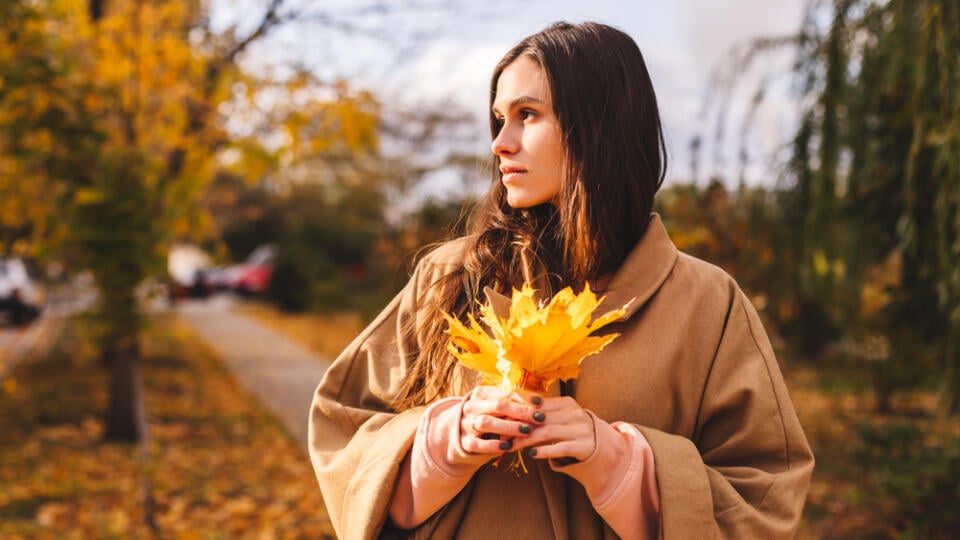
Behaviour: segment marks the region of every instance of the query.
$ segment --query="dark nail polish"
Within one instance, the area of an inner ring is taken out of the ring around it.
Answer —
[[[499,435],[495,433],[484,433],[480,434],[479,438],[483,440],[497,440],[499,439]]]
[[[499,444],[499,449],[502,450],[508,450],[512,448],[512,441],[508,440],[504,441]]]
[[[536,411],[533,415],[533,419],[538,422],[543,422],[545,419],[545,415],[544,413],[540,411]]]
[[[540,396],[536,395],[531,398],[531,402],[535,405],[538,406],[542,404],[542,399]]]
[[[520,425],[519,428],[520,433],[525,434],[530,434],[532,431],[532,427],[528,425]]]
[[[535,448],[530,448],[528,454],[532,457],[536,457],[537,453],[537,449]]]

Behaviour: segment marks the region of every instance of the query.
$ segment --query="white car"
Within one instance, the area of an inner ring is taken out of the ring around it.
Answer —
[[[24,259],[15,257],[0,256],[0,313],[6,312],[10,321],[17,326],[23,325],[38,317],[44,306],[46,297],[44,288],[34,276]]]

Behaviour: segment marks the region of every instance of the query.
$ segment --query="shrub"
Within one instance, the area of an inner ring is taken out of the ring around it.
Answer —
[[[868,497],[892,502],[892,513],[885,517],[897,538],[955,538],[956,531],[960,531],[960,470],[960,436],[953,434],[937,435],[937,430],[924,429],[924,423],[905,420],[884,423],[862,422],[854,428],[862,444],[854,450],[854,457],[874,490],[868,490]]]

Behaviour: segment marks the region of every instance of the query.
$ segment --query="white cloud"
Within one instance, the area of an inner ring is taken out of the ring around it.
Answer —
[[[709,71],[718,62],[722,61],[726,53],[735,45],[754,38],[789,34],[797,31],[800,26],[802,14],[802,0],[727,0],[723,1],[695,0],[680,0],[678,8],[683,15],[685,23],[687,46],[691,52],[691,56],[702,70]]]
[[[471,44],[446,39],[437,42],[427,48],[406,75],[405,93],[415,99],[451,100],[461,104],[464,108],[485,118],[488,100],[490,74],[498,61],[510,45],[499,43],[489,43]]]

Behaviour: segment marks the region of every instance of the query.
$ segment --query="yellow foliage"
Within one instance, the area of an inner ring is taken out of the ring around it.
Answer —
[[[19,41],[0,40],[0,66],[10,65],[14,59],[38,56],[50,65],[52,74],[34,84],[12,81],[0,67],[0,135],[5,126],[30,125],[37,128],[15,138],[20,149],[8,149],[0,136],[0,227],[9,231],[27,228],[48,241],[63,237],[70,212],[55,209],[50,193],[70,193],[73,204],[88,204],[100,200],[97,169],[103,155],[137,155],[140,169],[131,175],[143,184],[150,199],[147,210],[160,230],[191,236],[202,235],[209,226],[195,200],[220,168],[228,168],[256,183],[283,165],[330,154],[364,156],[377,150],[379,106],[371,94],[352,90],[344,82],[326,86],[305,72],[285,79],[246,73],[232,61],[223,62],[224,49],[191,39],[191,31],[202,24],[206,3],[193,0],[145,1],[111,0],[98,21],[90,21],[85,1],[53,0],[32,5],[34,15],[17,26]],[[45,164],[65,156],[83,164],[54,170]],[[241,154],[228,163],[220,158],[226,150]],[[43,125],[44,114],[62,120],[51,126]],[[65,140],[64,133],[92,133]],[[16,170],[16,179],[6,177],[7,170]],[[69,177],[71,170],[88,173]]]
[[[671,234],[671,238],[679,250],[690,250],[711,240],[710,232],[706,227],[698,226],[688,229],[676,230]]]
[[[903,265],[902,253],[898,250],[893,250],[881,264],[871,268],[866,273],[866,279],[863,284],[860,293],[860,311],[862,316],[869,318],[878,316],[890,303],[893,299],[893,292],[901,285]]]
[[[77,190],[76,191],[74,197],[74,203],[78,205],[89,205],[103,202],[105,198],[105,194],[100,190],[92,188],[82,188]]]
[[[817,250],[813,255],[813,268],[816,274],[820,276],[826,276],[830,270],[830,264],[822,250]]]

